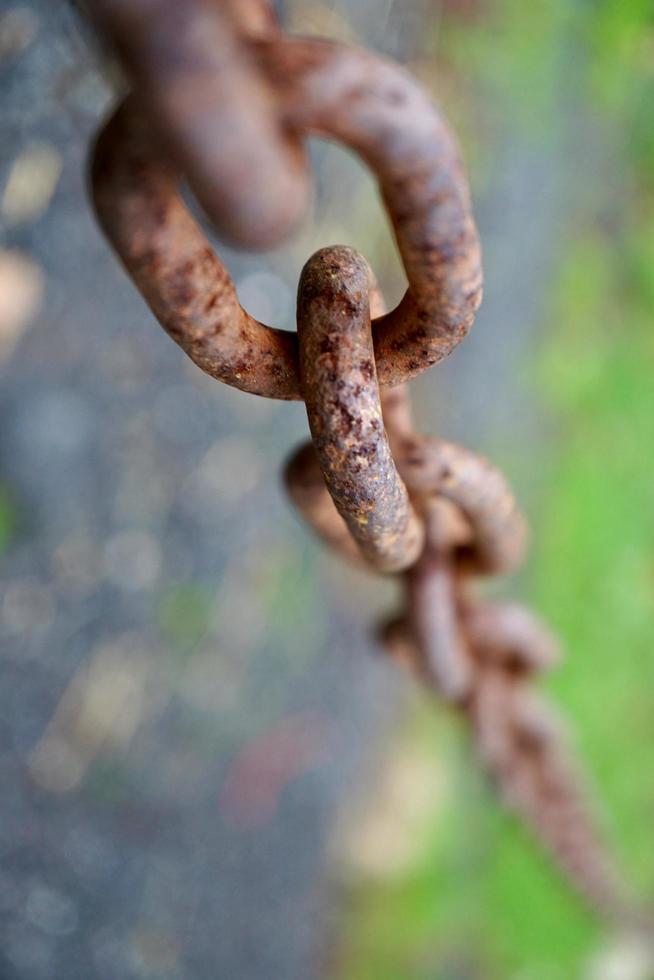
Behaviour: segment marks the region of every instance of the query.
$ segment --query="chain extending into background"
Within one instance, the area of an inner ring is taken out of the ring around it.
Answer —
[[[535,691],[534,678],[557,662],[556,644],[545,627],[521,605],[491,603],[474,593],[474,578],[513,571],[525,556],[526,526],[504,477],[488,462],[463,448],[413,430],[405,382],[447,356],[469,331],[481,299],[480,248],[456,141],[445,121],[418,84],[400,67],[371,53],[323,40],[282,35],[267,0],[96,0],[92,11],[120,57],[133,90],[98,136],[92,167],[93,196],[99,221],[125,267],[162,326],[203,370],[227,384],[267,397],[305,400],[312,438],[287,464],[286,479],[291,499],[314,530],[346,559],[368,569],[399,575],[405,592],[404,610],[385,624],[380,635],[390,652],[468,720],[480,758],[505,801],[527,821],[577,887],[608,915],[629,915],[628,901],[597,831],[584,784],[557,719]],[[387,313],[367,261],[347,246],[323,249],[307,261],[298,287],[297,335],[258,323],[240,306],[232,280],[182,200],[178,185],[182,175],[221,235],[253,248],[268,248],[287,236],[302,214],[309,186],[302,138],[310,134],[336,139],[354,149],[376,175],[408,280],[408,290],[397,308]]]

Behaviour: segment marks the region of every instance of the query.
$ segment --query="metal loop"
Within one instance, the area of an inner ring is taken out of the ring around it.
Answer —
[[[511,673],[534,673],[551,669],[560,659],[559,645],[548,628],[531,611],[516,603],[494,604],[476,601],[464,605],[462,611],[465,631],[478,656],[486,662],[500,666]]]
[[[289,497],[306,522],[325,544],[340,554],[342,558],[352,564],[370,569],[337,509],[327,489],[313,443],[304,443],[292,456],[284,469],[284,479]]]
[[[526,523],[502,474],[486,460],[460,446],[437,439],[427,439],[414,436],[409,440],[403,439],[395,456],[397,468],[419,512],[427,518],[431,510],[445,500],[454,506],[453,514],[445,515],[439,507],[440,516],[448,519],[445,529],[439,522],[428,522],[427,542],[439,554],[450,552],[456,571],[476,574],[505,573],[515,570],[523,559],[527,538]],[[303,447],[293,458],[287,469],[286,477],[290,495],[307,521],[321,537],[344,557],[350,560],[352,552],[343,533],[339,515],[329,504],[329,496],[320,476],[320,471],[310,447]],[[554,655],[548,632],[524,610],[514,606],[484,608],[483,612],[475,605],[465,611],[476,641],[483,635],[491,648],[495,634],[517,659],[523,657],[520,630],[524,631],[524,647],[534,659],[533,668],[548,666]],[[465,518],[466,526],[462,527],[460,516]]]
[[[370,301],[371,272],[365,260],[351,249],[337,246],[319,251],[306,263],[300,278],[297,313],[302,388],[315,450],[329,491],[338,510],[368,562],[381,571],[399,571],[414,563],[422,547],[423,529],[409,501],[407,492],[395,466],[383,423],[371,334]]]
[[[466,716],[488,771],[506,800],[523,815],[578,885],[606,907],[624,905],[585,803],[582,782],[568,759],[557,721],[532,692],[533,675],[556,660],[556,646],[546,629],[521,606],[481,603],[469,592],[469,575],[512,571],[523,558],[527,528],[503,476],[487,461],[456,445],[415,436],[403,382],[444,358],[468,332],[481,298],[480,249],[455,138],[421,88],[396,65],[368,53],[329,42],[284,37],[267,0],[99,0],[93,10],[112,38],[135,89],[98,137],[92,168],[93,197],[101,225],[147,303],[173,339],[210,375],[244,390],[270,397],[305,400],[313,440],[288,463],[286,478],[290,496],[317,533],[348,560],[363,567],[404,573],[406,611],[384,628],[385,641],[431,687]],[[308,189],[302,139],[306,134],[335,139],[356,151],[377,177],[408,280],[408,291],[396,309],[387,314],[365,259],[343,245],[320,251],[304,267],[299,287],[297,335],[262,325],[240,306],[231,277],[182,201],[178,186],[183,176],[221,233],[242,244],[265,248],[284,238],[302,212]]]
[[[514,570],[523,559],[527,540],[527,526],[503,474],[484,458],[460,446],[439,439],[414,436],[404,440],[396,456],[398,468],[419,509],[423,509],[431,499],[442,497],[450,501],[466,516],[471,528],[470,544],[458,547],[456,556],[459,568],[483,574],[508,572]]]
[[[408,616],[419,652],[421,671],[446,702],[463,704],[472,692],[474,681],[473,667],[466,638],[461,626],[458,610],[456,579],[451,559],[432,553],[427,547],[418,561],[407,573],[406,579],[408,595]]]
[[[399,384],[446,357],[468,332],[481,299],[481,262],[478,238],[470,210],[469,193],[455,140],[443,119],[417,83],[391,62],[335,43],[283,37],[250,43],[284,107],[285,130],[336,138],[358,152],[375,173],[392,223],[410,286],[399,307],[374,321],[374,349],[380,385]],[[161,325],[203,370],[222,381],[259,395],[287,399],[301,399],[296,334],[261,325],[240,307],[232,281],[179,196],[177,168],[165,160],[149,126],[133,102],[118,111],[98,139],[91,177],[97,214],[104,231]],[[261,135],[261,151],[240,149],[227,131],[216,137],[236,169],[242,155],[263,159],[267,136]],[[238,206],[254,225],[258,222],[256,198],[247,203],[246,160]]]
[[[252,51],[245,37],[271,33],[275,22],[268,4],[258,0],[232,0],[215,3],[197,0],[95,0],[92,12],[109,37],[142,104],[147,106],[149,122],[166,146],[167,154],[181,170],[201,205],[222,236],[238,245],[267,249],[285,238],[302,217],[308,197],[308,174],[304,152],[298,138],[282,125],[279,98],[255,65]]]

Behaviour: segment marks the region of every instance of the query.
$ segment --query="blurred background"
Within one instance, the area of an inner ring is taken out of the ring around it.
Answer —
[[[203,376],[158,327],[104,243],[90,213],[84,177],[89,141],[114,97],[91,39],[64,2],[3,0],[0,6],[0,776],[0,976],[9,980],[137,980],[141,978],[272,980],[652,980],[654,967],[642,939],[608,933],[561,881],[526,833],[497,804],[476,767],[459,721],[429,700],[373,646],[370,625],[394,600],[394,588],[343,567],[317,545],[291,512],[279,482],[280,463],[307,432],[303,407],[247,396]],[[654,898],[654,603],[654,383],[654,12],[649,0],[402,0],[288,0],[280,8],[287,28],[362,43],[408,64],[432,91],[461,137],[484,248],[487,295],[472,334],[451,357],[413,385],[419,427],[491,455],[505,470],[534,528],[527,570],[504,588],[532,604],[561,633],[568,656],[547,686],[570,719],[602,804],[608,837],[643,901]],[[246,308],[263,320],[293,329],[295,284],[306,257],[319,246],[348,242],[368,255],[393,303],[403,289],[399,264],[370,177],[341,149],[316,143],[313,211],[292,243],[269,256],[244,256],[221,247]]]

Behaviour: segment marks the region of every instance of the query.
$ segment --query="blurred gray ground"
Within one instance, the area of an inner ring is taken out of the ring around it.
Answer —
[[[0,558],[0,976],[9,980],[104,980],[157,977],[304,980],[322,975],[338,913],[325,866],[325,845],[342,801],[356,795],[402,705],[403,682],[369,647],[368,626],[390,595],[324,557],[289,511],[278,480],[280,461],[307,431],[302,406],[259,401],[202,377],[155,324],[104,243],[90,216],[83,176],[89,141],[111,97],[67,6],[46,0],[0,7],[1,163],[0,338],[0,542],[6,539]],[[438,425],[487,449],[508,421],[523,440],[535,422],[515,374],[539,311],[539,288],[564,203],[551,160],[510,142],[496,157],[497,177],[479,212],[487,240],[487,303],[473,338],[438,377],[418,383],[421,422],[438,408]],[[243,300],[257,316],[293,327],[293,291],[300,266],[313,248],[340,240],[385,256],[371,184],[341,152],[317,147],[318,191],[314,214],[296,243],[269,258],[227,255]],[[414,22],[386,0],[340,5],[339,24],[348,10],[363,33],[365,8],[376,46],[403,56]],[[523,249],[521,285],[514,282],[517,248]],[[541,195],[532,200],[533,181],[541,178]],[[523,222],[528,198],[532,221]]]

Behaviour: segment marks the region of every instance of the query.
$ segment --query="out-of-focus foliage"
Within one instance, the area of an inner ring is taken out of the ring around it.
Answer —
[[[654,852],[651,846],[651,816],[654,804],[650,749],[654,742],[654,512],[652,508],[654,424],[654,330],[654,8],[645,0],[534,4],[500,0],[477,5],[472,18],[451,17],[441,24],[436,53],[465,81],[468,103],[456,111],[485,121],[475,137],[464,127],[474,160],[483,162],[493,152],[490,142],[508,129],[506,119],[537,143],[547,143],[553,114],[565,112],[572,135],[570,161],[573,203],[560,244],[551,298],[530,375],[550,436],[534,449],[528,464],[542,471],[542,495],[532,512],[537,527],[526,593],[564,638],[568,658],[552,682],[556,697],[571,718],[580,748],[609,814],[607,830],[635,887],[645,899],[654,895]],[[450,720],[423,721],[408,738],[430,744],[446,772],[444,797],[424,819],[429,832],[421,850],[403,870],[356,887],[341,976],[350,980],[478,978],[553,980],[613,976],[646,978],[652,975],[628,945],[611,951],[621,973],[608,973],[609,954],[601,927],[547,865],[525,833],[495,807],[480,779],[470,774],[470,758],[458,742],[452,751]]]
[[[16,519],[15,516],[15,510],[10,497],[6,490],[0,485],[0,554],[4,551],[13,533]]]

